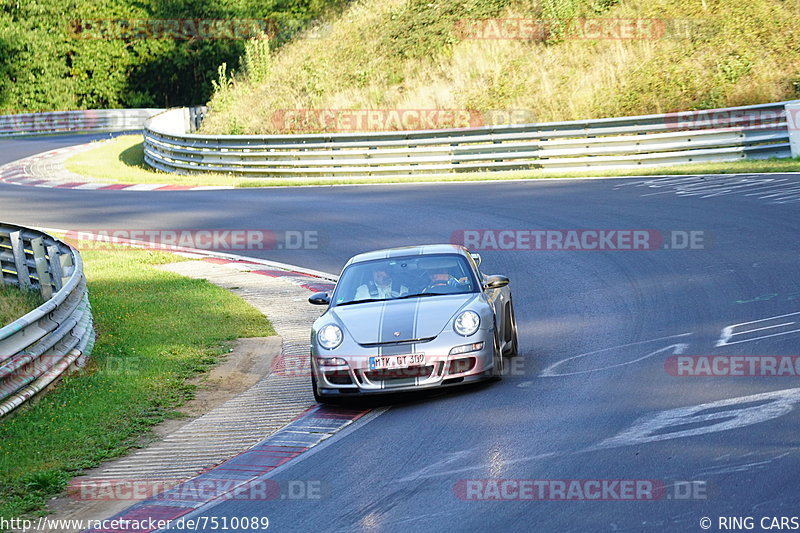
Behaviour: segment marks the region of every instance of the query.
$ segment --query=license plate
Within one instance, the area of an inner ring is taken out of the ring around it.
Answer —
[[[425,355],[421,353],[419,354],[393,355],[389,356],[377,356],[369,358],[369,370],[375,370],[393,369],[406,368],[412,366],[424,366],[425,362]]]

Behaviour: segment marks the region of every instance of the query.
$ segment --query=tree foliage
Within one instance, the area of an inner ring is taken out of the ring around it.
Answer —
[[[224,63],[235,70],[245,50],[246,38],[193,39],[156,37],[152,34],[103,34],[87,32],[87,27],[102,20],[117,28],[140,21],[197,19],[221,21],[258,20],[269,30],[269,46],[280,46],[326,11],[341,7],[346,0],[61,0],[0,0],[0,112],[90,108],[153,107],[203,104],[209,99],[219,66]]]

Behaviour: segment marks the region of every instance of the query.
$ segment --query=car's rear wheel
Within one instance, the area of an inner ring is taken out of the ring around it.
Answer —
[[[507,343],[509,346],[504,353],[504,356],[509,357],[516,357],[518,354],[518,337],[517,324],[513,304],[513,300],[509,300],[508,319],[508,328],[510,328],[510,343],[507,335]]]

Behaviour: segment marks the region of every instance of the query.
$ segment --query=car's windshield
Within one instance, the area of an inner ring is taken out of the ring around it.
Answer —
[[[476,292],[478,286],[474,275],[468,263],[463,256],[456,254],[435,254],[430,255],[397,257],[352,264],[344,270],[337,284],[332,300],[334,306],[384,300]]]

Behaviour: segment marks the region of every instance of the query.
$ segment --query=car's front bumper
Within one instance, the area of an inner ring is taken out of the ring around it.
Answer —
[[[493,332],[489,330],[480,330],[475,334],[467,338],[452,334],[442,335],[428,342],[364,346],[353,343],[346,343],[334,350],[325,350],[312,343],[312,371],[316,377],[318,395],[328,397],[366,395],[421,390],[462,384],[482,380],[491,376],[493,371]],[[390,371],[370,370],[369,365],[370,357],[403,355],[422,354],[426,357],[424,365],[417,365]],[[452,347],[482,342],[482,349],[459,354],[451,355]],[[348,363],[344,366],[321,365],[320,360],[334,357],[343,359]]]

